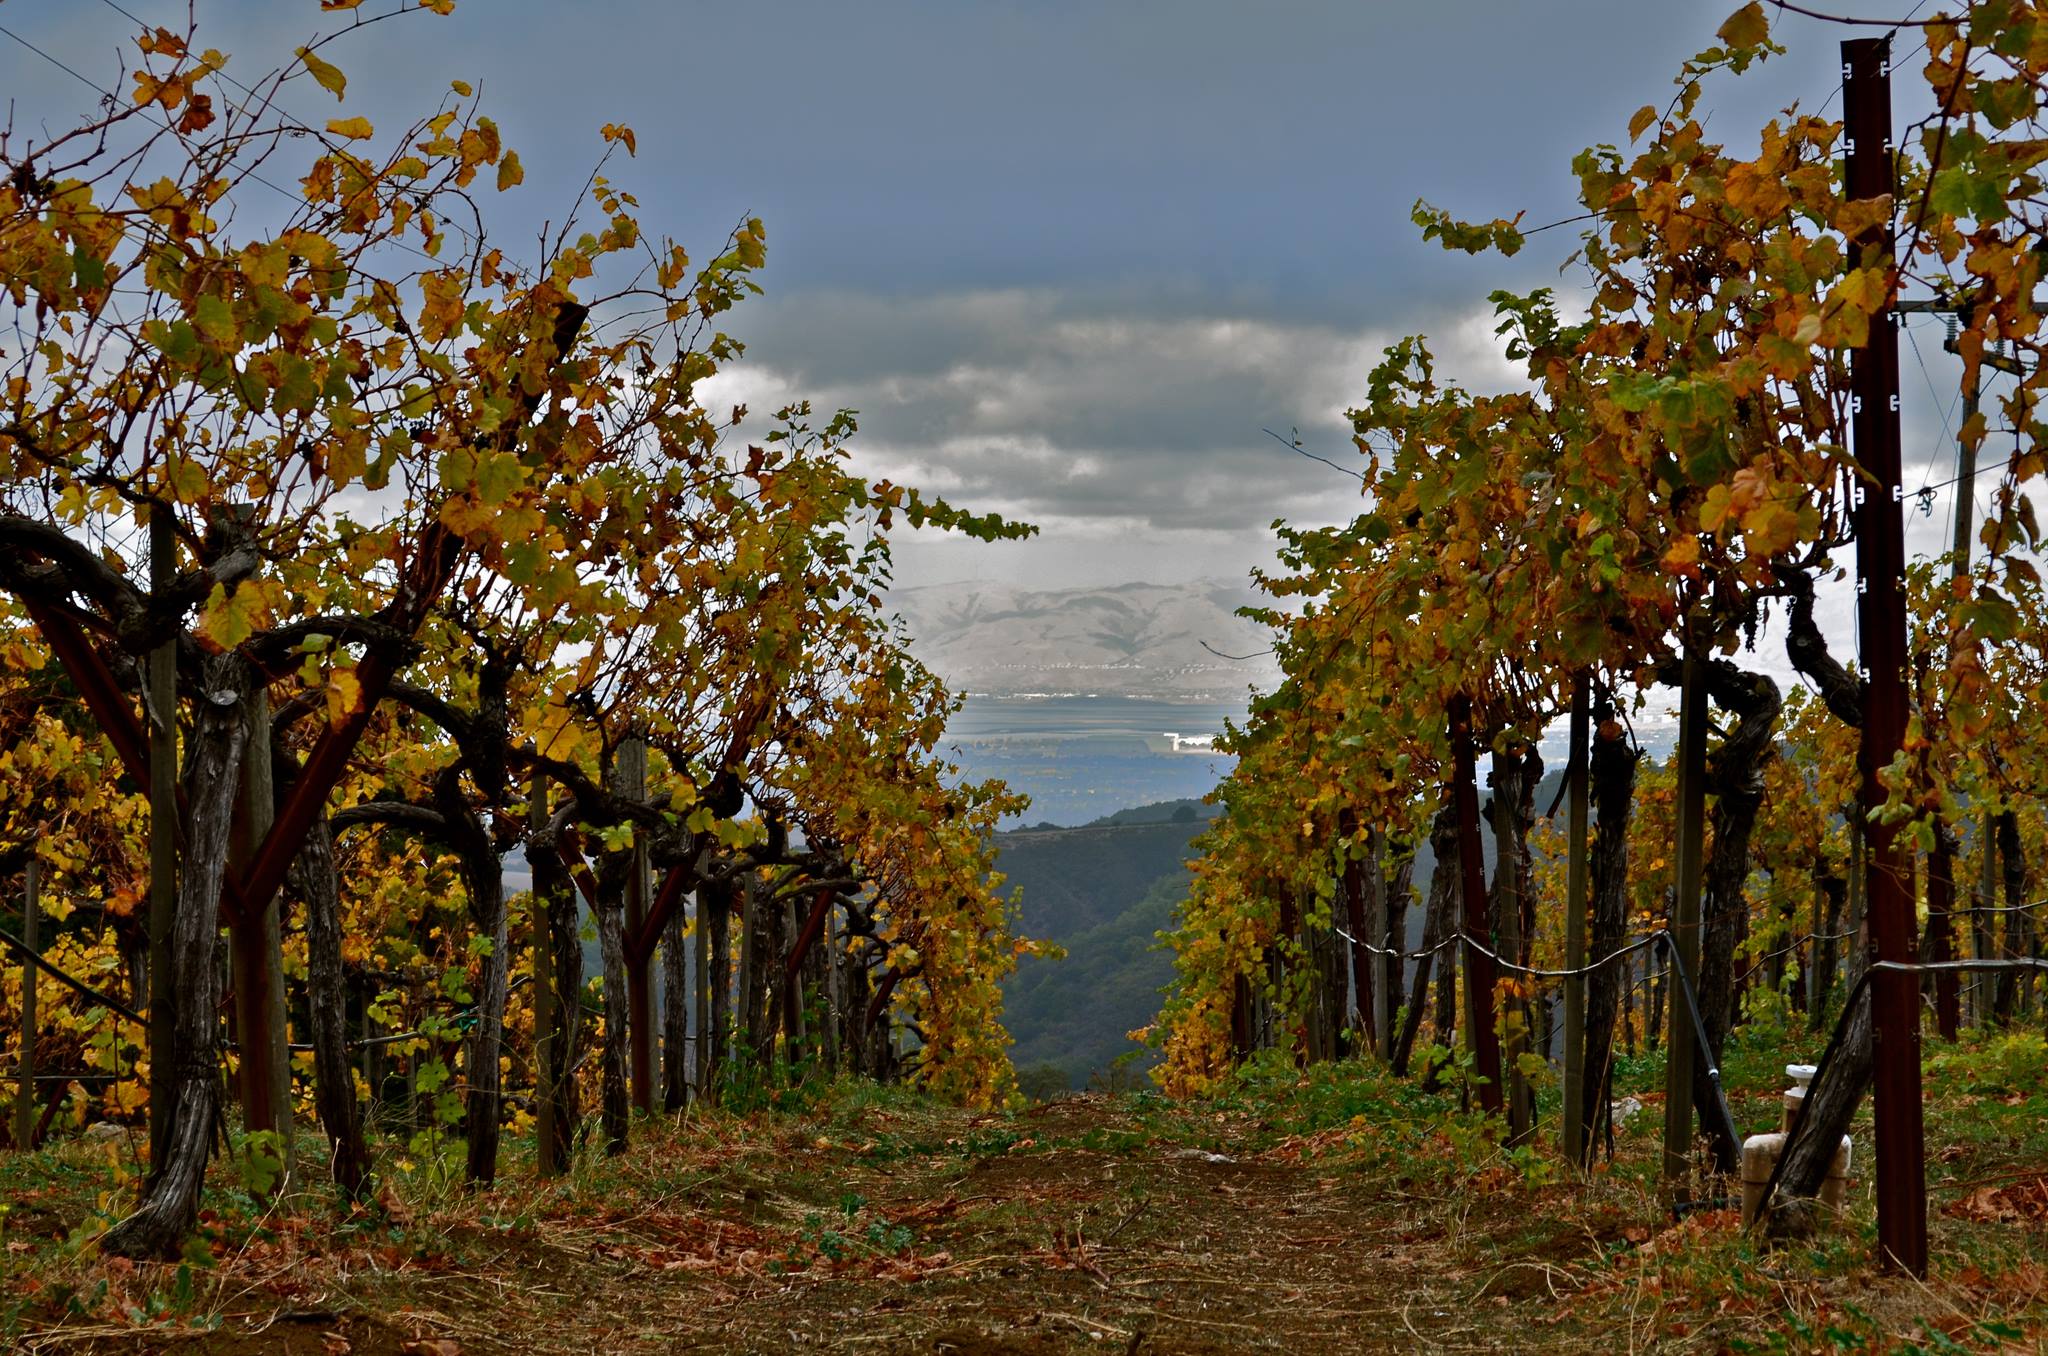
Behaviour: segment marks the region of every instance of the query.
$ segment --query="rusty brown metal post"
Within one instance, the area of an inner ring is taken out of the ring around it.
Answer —
[[[1907,632],[1905,600],[1897,325],[1893,296],[1871,322],[1868,342],[1852,359],[1852,449],[1859,472],[1855,517],[1860,656],[1868,682],[1859,753],[1863,808],[1868,836],[1866,902],[1870,942],[1877,961],[1908,963],[1916,960],[1907,850],[1895,824],[1867,818],[1887,800],[1879,775],[1903,745],[1907,719]],[[1927,1274],[1927,1248],[1918,983],[1913,973],[1881,970],[1872,977],[1875,1072],[1876,1185],[1880,1259],[1918,1277]],[[1843,42],[1844,107],[1848,145],[1845,195],[1853,201],[1888,197],[1896,191],[1890,89],[1890,39],[1876,38]],[[1857,262],[1885,269],[1896,292],[1895,244],[1891,222],[1875,223],[1852,242]]]

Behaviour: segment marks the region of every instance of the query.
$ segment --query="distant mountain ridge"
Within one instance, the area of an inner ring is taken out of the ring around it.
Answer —
[[[1068,693],[1194,701],[1242,698],[1248,684],[1270,691],[1279,677],[1263,630],[1233,613],[1260,598],[1247,581],[1213,578],[1173,586],[1137,583],[1083,589],[1033,590],[1005,584],[965,582],[893,590],[889,598],[911,636],[910,651],[960,691],[997,696]],[[1262,652],[1245,660],[1223,656]]]

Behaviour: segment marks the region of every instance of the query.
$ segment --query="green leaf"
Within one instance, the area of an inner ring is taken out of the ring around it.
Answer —
[[[225,347],[239,345],[239,333],[228,301],[218,295],[208,294],[199,299],[194,309],[192,321],[199,334],[214,345]]]
[[[319,389],[312,364],[295,354],[285,353],[279,356],[279,377],[270,401],[274,410],[310,413],[315,406],[319,393]]]
[[[416,1072],[416,1088],[419,1093],[428,1094],[436,1091],[449,1081],[450,1072],[445,1062],[438,1057],[423,1064]]]
[[[2021,622],[2019,612],[2012,602],[1996,592],[1986,590],[1975,600],[1962,609],[1963,619],[1977,634],[1993,642],[2009,641],[2020,632]]]
[[[1977,162],[1971,160],[1942,169],[1935,174],[1929,193],[1930,206],[1944,215],[1971,219],[1981,223],[1996,222],[2008,216],[2003,183],[1997,178],[1982,172]]]
[[[82,246],[75,246],[73,256],[74,275],[79,288],[93,292],[105,286],[107,279],[107,262],[85,251]]]
[[[245,1188],[256,1196],[267,1197],[282,1178],[284,1166],[280,1135],[273,1130],[257,1130],[249,1133],[243,1137],[238,1158],[239,1175]]]
[[[198,356],[198,337],[191,324],[182,319],[167,323],[158,318],[144,323],[143,338],[160,351],[173,364],[180,367],[190,367]]]

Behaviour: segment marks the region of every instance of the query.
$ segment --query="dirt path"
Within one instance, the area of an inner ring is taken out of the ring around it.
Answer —
[[[636,1147],[612,1190],[591,1182],[558,1208],[538,1209],[529,1183],[499,1189],[483,1218],[416,1219],[365,1251],[330,1252],[309,1238],[222,1311],[216,1332],[147,1338],[53,1332],[49,1349],[109,1351],[370,1353],[727,1351],[1134,1352],[1481,1350],[1528,1348],[1503,1299],[1472,1307],[1473,1282],[1384,1182],[1352,1172],[1333,1174],[1285,1147],[1249,1151],[1253,1128],[1222,1112],[1188,1112],[1143,1099],[1090,1096],[1059,1101],[1010,1118],[870,1107],[826,1124],[783,1125],[774,1136],[717,1147],[688,1138]]]

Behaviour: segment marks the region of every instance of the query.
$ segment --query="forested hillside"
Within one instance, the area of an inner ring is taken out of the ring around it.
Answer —
[[[1038,830],[998,835],[995,867],[1005,875],[1005,888],[1021,888],[1021,929],[1067,950],[1064,959],[1026,958],[1004,986],[1005,1022],[1015,1041],[1011,1054],[1026,1090],[1038,1096],[1059,1088],[1081,1088],[1116,1071],[1127,1079],[1156,1063],[1156,1054],[1129,1039],[1129,1032],[1150,1024],[1172,970],[1170,956],[1157,941],[1185,892],[1190,844],[1215,809],[1182,800],[1126,809],[1083,828]]]

